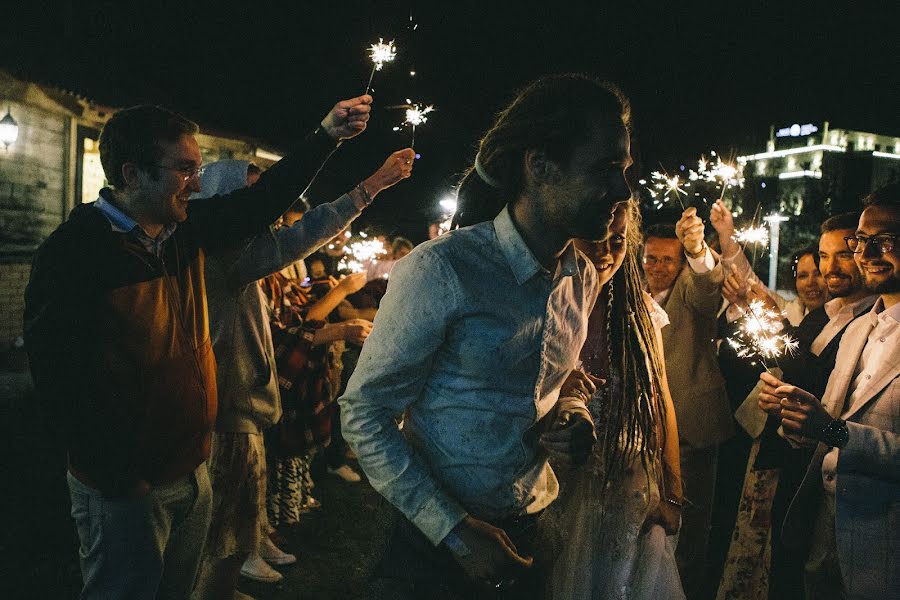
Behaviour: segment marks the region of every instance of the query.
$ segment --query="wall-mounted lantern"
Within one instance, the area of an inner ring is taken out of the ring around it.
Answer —
[[[6,149],[17,140],[19,131],[19,125],[11,115],[8,107],[7,114],[0,121],[0,143],[4,144],[4,149]]]

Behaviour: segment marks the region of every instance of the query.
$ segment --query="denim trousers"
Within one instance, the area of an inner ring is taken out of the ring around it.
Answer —
[[[211,515],[211,488],[206,464],[204,462],[190,475],[168,484],[153,487],[145,496],[138,498],[104,498],[100,492],[82,483],[69,472],[67,476],[72,506],[72,513],[80,543],[79,556],[83,582],[81,599],[133,598],[143,600],[188,598],[193,588],[202,556]]]

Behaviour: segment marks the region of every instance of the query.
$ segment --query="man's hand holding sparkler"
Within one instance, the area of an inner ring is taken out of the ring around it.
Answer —
[[[768,413],[781,418],[783,430],[788,433],[796,434],[813,439],[820,440],[824,430],[834,419],[814,395],[798,387],[789,385],[769,373],[765,372],[759,375],[764,384],[759,396],[759,407]]]
[[[322,128],[332,139],[339,140],[352,138],[365,130],[370,116],[371,106],[373,99],[369,94],[364,95],[338,102],[323,119],[320,124]]]
[[[676,234],[684,249],[686,254],[692,258],[701,258],[707,248],[705,241],[705,228],[702,220],[697,216],[695,207],[688,207],[683,213],[681,218],[676,224]]]
[[[383,165],[374,173],[362,182],[372,199],[382,191],[411,176],[416,152],[411,148],[406,148],[394,152],[388,156]]]
[[[710,208],[710,223],[717,232],[721,248],[722,257],[731,257],[742,249],[734,238],[735,231],[735,227],[732,215],[722,200],[716,200]]]

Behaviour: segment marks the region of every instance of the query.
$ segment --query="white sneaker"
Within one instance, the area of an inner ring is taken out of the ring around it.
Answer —
[[[268,563],[264,561],[260,555],[254,553],[249,556],[241,568],[240,573],[245,577],[252,580],[267,583],[275,583],[283,579],[283,575],[271,567]]]
[[[361,481],[361,476],[348,465],[344,464],[336,469],[328,468],[328,473],[336,475],[347,482],[354,483]]]
[[[268,536],[263,536],[260,546],[259,554],[263,560],[271,564],[280,566],[293,564],[297,562],[297,558],[295,555],[285,552],[280,549],[270,540]]]

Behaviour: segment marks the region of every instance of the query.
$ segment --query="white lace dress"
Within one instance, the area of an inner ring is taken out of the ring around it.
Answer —
[[[647,518],[661,501],[658,486],[658,460],[646,468],[636,455],[623,476],[604,485],[601,477],[603,449],[596,446],[586,465],[570,470],[556,469],[561,485],[560,496],[545,512],[541,520],[542,553],[547,570],[547,597],[560,600],[615,599],[644,599],[663,600],[684,598],[674,556],[676,536],[668,537],[660,525],[644,528]],[[604,403],[601,394],[621,383],[613,375],[589,404],[598,431],[604,424],[601,412]],[[656,307],[662,314],[652,314],[655,327],[668,322],[663,311]]]

